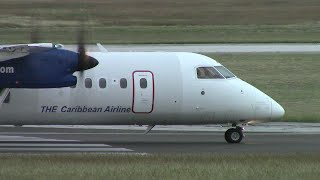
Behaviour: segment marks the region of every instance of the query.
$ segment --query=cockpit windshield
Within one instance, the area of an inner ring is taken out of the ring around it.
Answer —
[[[212,67],[198,67],[197,70],[197,75],[198,79],[224,79],[224,77],[220,74],[219,73],[217,70]]]
[[[229,79],[227,78],[232,78],[236,77],[234,74],[224,67],[222,66],[215,66],[215,67],[219,72],[221,74],[226,78]]]

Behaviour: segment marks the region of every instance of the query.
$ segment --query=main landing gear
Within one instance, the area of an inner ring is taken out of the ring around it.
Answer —
[[[242,140],[244,136],[243,133],[243,128],[238,126],[237,127],[228,129],[225,133],[225,140],[229,143],[240,143]]]

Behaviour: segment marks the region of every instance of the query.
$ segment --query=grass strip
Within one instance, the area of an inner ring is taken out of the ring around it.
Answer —
[[[167,43],[171,44],[184,43],[315,43],[320,42],[318,36],[320,32],[320,24],[302,24],[298,25],[222,25],[212,26],[214,25],[201,26],[197,25],[193,26],[113,26],[92,26],[87,29],[86,43],[96,43],[96,42],[111,44],[140,44],[147,43],[154,44]],[[46,42],[64,43],[69,44],[76,43],[77,34],[79,30],[78,26],[70,27],[61,27],[55,26],[53,27],[43,27],[39,29],[40,33],[39,34],[41,41]],[[0,27],[0,44],[21,43],[30,43],[30,38],[31,28],[17,27]]]
[[[40,154],[36,155],[24,154],[2,154],[0,157],[0,175],[2,179],[107,179],[206,179],[304,179],[318,179],[320,172],[320,154],[162,154],[150,155],[94,154]]]

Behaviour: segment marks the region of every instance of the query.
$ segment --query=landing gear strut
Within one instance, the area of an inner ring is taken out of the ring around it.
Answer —
[[[228,129],[225,133],[225,140],[229,143],[240,143],[242,140],[244,136],[243,133],[243,128],[238,126],[237,127]]]

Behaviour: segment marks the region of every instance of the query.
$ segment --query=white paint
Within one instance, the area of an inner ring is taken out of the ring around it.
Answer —
[[[14,67],[6,67],[2,66],[1,68],[0,66],[0,73],[3,74],[13,74],[15,72]]]
[[[131,152],[134,150],[123,148],[36,148],[16,147],[12,148],[4,147],[0,147],[0,152]]]
[[[126,125],[142,124],[169,125],[221,124],[244,121],[259,120],[276,120],[284,114],[283,108],[275,101],[261,91],[238,78],[222,79],[197,79],[197,67],[207,67],[222,66],[218,62],[208,57],[199,54],[189,53],[150,52],[128,53],[105,53],[97,52],[88,54],[99,61],[99,65],[82,73],[73,73],[78,79],[77,88],[41,89],[11,89],[10,104],[4,104],[0,110],[0,124],[37,125]],[[136,91],[135,98],[142,94],[141,99],[134,99],[140,104],[133,104],[133,83],[140,87],[140,81],[133,81],[133,76],[145,76],[148,80],[148,86],[145,91]],[[109,82],[115,79],[127,78],[127,88],[121,88],[119,83],[115,84],[109,83],[105,89],[99,88],[99,78],[105,78]],[[61,108],[66,106],[72,108],[76,107],[101,108],[102,110],[94,113],[82,112],[62,112]],[[152,113],[133,113],[132,109],[138,112],[150,112],[153,82],[150,73],[133,73],[138,71],[152,72],[154,76],[154,107]],[[92,88],[85,88],[83,82],[85,78],[91,78],[93,82]],[[118,109],[128,109],[122,112]],[[205,95],[200,94],[204,91]],[[108,111],[104,110],[110,107]]]
[[[0,135],[0,141],[2,142],[6,142],[21,141],[19,142],[24,141],[42,142],[46,141],[59,142],[76,142],[79,140],[62,140],[54,139],[50,139],[35,137],[18,136],[7,136],[11,133],[3,133],[6,135]],[[17,134],[16,132],[15,134]]]
[[[134,150],[123,148],[111,148],[111,146],[106,144],[95,144],[75,143],[79,141],[75,140],[64,140],[50,139],[34,137],[20,136],[7,136],[11,133],[7,133],[7,135],[0,135],[0,152],[131,152]],[[50,134],[49,132],[44,134]],[[19,135],[24,134],[23,132]],[[13,143],[18,142],[20,143]],[[40,143],[33,143],[38,142]]]
[[[61,143],[63,144],[55,143],[0,143],[0,148],[5,146],[6,147],[96,147],[94,148],[99,147],[105,148],[106,147],[110,147],[110,145],[102,144],[73,144]]]
[[[320,133],[320,123],[307,123],[285,122],[270,122],[266,123],[258,123],[254,125],[245,126],[245,132],[251,132],[280,133]],[[32,125],[22,126],[30,129],[30,127],[35,128],[39,128],[40,131],[42,128],[61,129],[76,129],[109,130],[129,130],[129,132],[125,133],[119,133],[115,132],[111,133],[101,133],[104,134],[136,134],[134,133],[130,133],[130,130],[134,130],[134,131],[138,130],[142,132],[146,130],[147,126],[121,125],[101,125],[97,126],[93,125],[46,125],[42,126]],[[158,125],[153,128],[152,132],[153,131],[184,131],[189,132],[193,131],[208,132],[220,132],[224,131],[228,126],[224,127],[219,125],[174,125],[168,126],[162,125]],[[13,132],[13,134],[20,133],[24,133],[23,129],[18,132]],[[0,132],[0,134],[7,134],[11,132]],[[1,127],[13,127],[8,125],[0,126]],[[99,132],[94,132],[89,134],[95,134]],[[34,134],[33,131],[29,133]],[[84,134],[82,133],[75,133],[78,134]],[[46,133],[40,133],[43,134],[48,134]],[[54,132],[55,134],[58,132]]]

